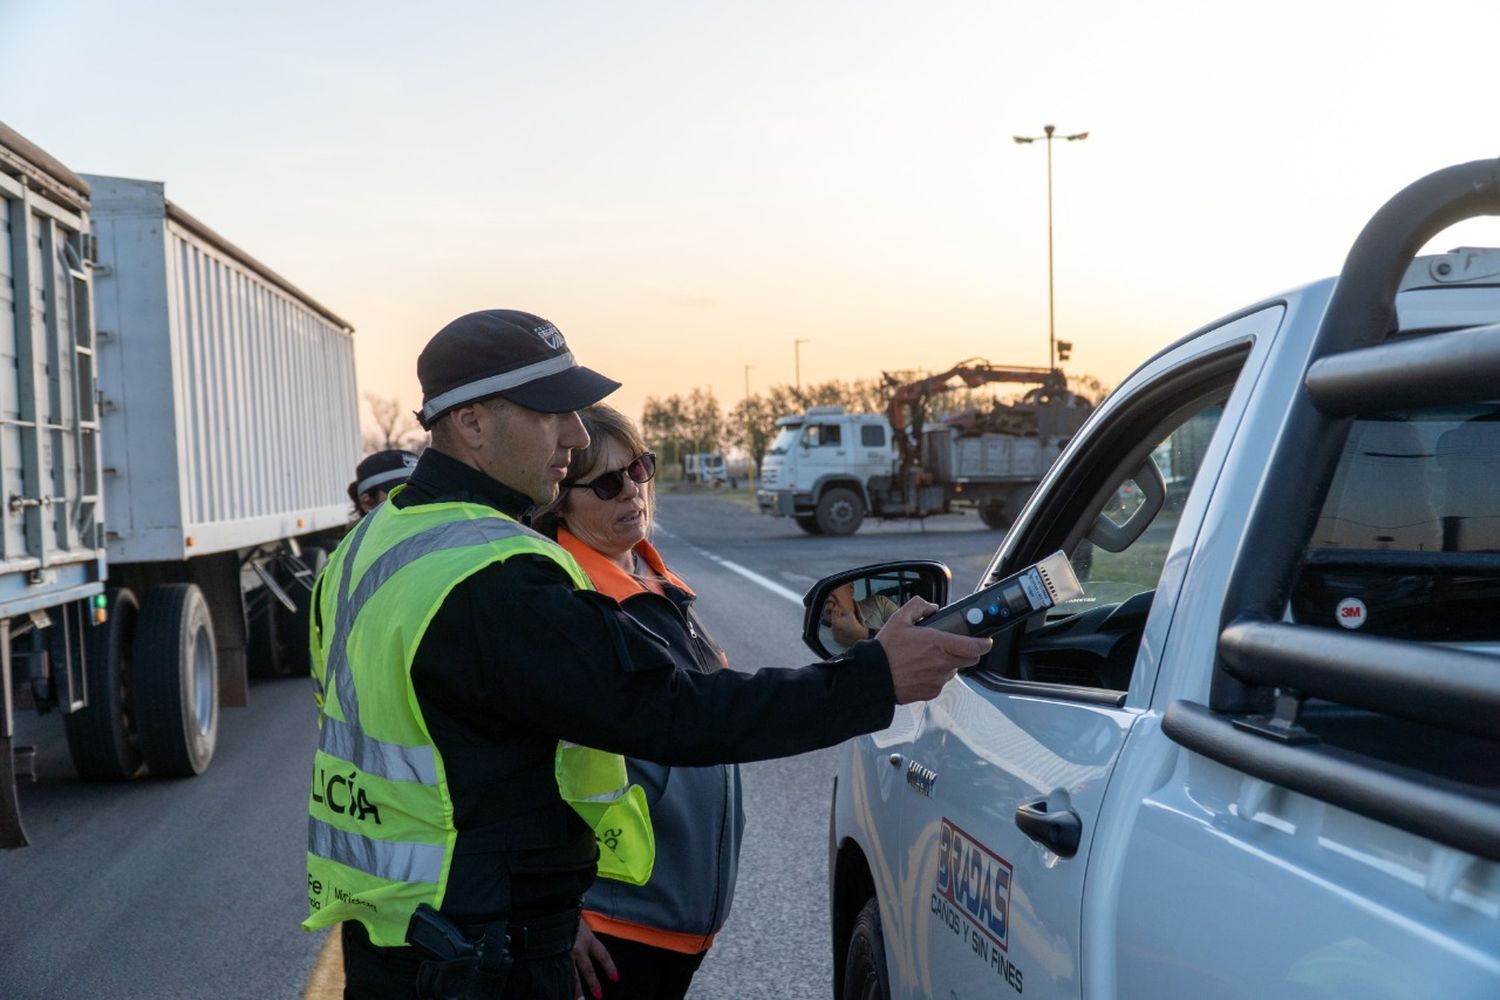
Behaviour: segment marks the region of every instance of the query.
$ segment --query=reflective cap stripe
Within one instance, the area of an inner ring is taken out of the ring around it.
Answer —
[[[575,361],[570,351],[565,351],[561,355],[459,386],[441,394],[424,404],[422,414],[423,420],[430,420],[436,414],[446,409],[490,396],[575,367]]]
[[[325,753],[351,764],[362,772],[389,780],[415,782],[435,786],[438,780],[434,751],[430,745],[404,745],[378,740],[368,736],[355,724],[324,716],[319,748]]]
[[[379,473],[359,482],[356,487],[356,494],[362,494],[369,491],[375,487],[397,480],[404,481],[408,479],[412,472],[412,467],[403,468]]]
[[[309,819],[309,850],[312,854],[391,882],[438,884],[441,878],[444,850],[442,845],[412,842],[373,840],[338,828],[314,818]]]

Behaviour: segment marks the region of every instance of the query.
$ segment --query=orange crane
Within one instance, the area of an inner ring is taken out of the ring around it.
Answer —
[[[976,388],[985,384],[1006,382],[1039,385],[1049,394],[1066,392],[1066,378],[1060,370],[1036,367],[1004,367],[992,365],[984,358],[965,359],[944,372],[915,380],[905,381],[889,373],[882,373],[883,382],[889,392],[887,414],[901,458],[902,471],[918,468],[920,460],[920,446],[926,403],[931,397],[963,387]]]

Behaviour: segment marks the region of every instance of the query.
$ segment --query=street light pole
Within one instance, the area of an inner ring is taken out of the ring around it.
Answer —
[[[1055,311],[1054,307],[1053,250],[1052,145],[1056,126],[1049,124],[1044,126],[1044,135],[1028,137],[1022,136],[1012,136],[1016,144],[1028,144],[1040,140],[1045,140],[1047,147],[1047,207],[1048,229],[1048,289],[1049,311],[1049,369],[1056,369]],[[1086,139],[1090,133],[1084,132],[1061,136],[1066,141],[1080,141]]]
[[[750,364],[744,364],[744,392],[746,423],[747,476],[750,487],[754,489],[756,466],[753,439],[753,425],[749,405],[750,394],[749,373],[754,366]]]
[[[810,339],[794,339],[795,386],[800,391],[800,347],[802,344],[809,343]]]

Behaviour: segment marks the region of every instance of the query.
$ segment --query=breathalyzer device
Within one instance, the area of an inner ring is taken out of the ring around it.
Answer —
[[[1082,597],[1084,593],[1066,555],[1059,551],[1037,563],[942,608],[916,624],[959,635],[988,636],[1012,627],[1062,602]]]

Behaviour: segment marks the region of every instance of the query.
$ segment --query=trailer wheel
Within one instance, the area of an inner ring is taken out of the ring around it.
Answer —
[[[219,717],[217,655],[209,609],[200,589],[192,583],[158,585],[147,593],[137,623],[134,648],[135,697],[141,752],[152,773],[160,777],[197,775],[207,768],[215,749]]]
[[[281,641],[281,653],[282,675],[306,677],[311,673],[310,629],[311,625],[311,591],[300,585],[293,586],[288,580],[288,588],[298,604],[297,612],[288,612],[278,605],[276,611]],[[327,565],[327,551],[320,547],[303,546],[302,562],[314,574],[307,582],[311,584]]]
[[[1013,519],[1003,501],[989,502],[979,508],[979,515],[983,523],[988,527],[995,530],[1008,529],[1013,523]]]
[[[136,722],[132,705],[133,645],[140,605],[129,589],[109,589],[106,593],[109,616],[105,623],[84,629],[87,707],[64,716],[64,725],[71,758],[80,779],[93,782],[125,780],[139,775],[144,762],[137,742]]]
[[[842,1000],[889,1000],[891,993],[885,961],[882,924],[876,899],[871,898],[860,912],[855,922],[845,959]]]
[[[808,515],[806,516],[798,516],[794,518],[796,524],[802,531],[811,535],[821,535],[823,532],[815,516]]]
[[[834,488],[825,492],[817,504],[815,516],[816,523],[823,533],[834,536],[851,535],[861,524],[865,513],[861,499],[854,491],[846,488]]]

